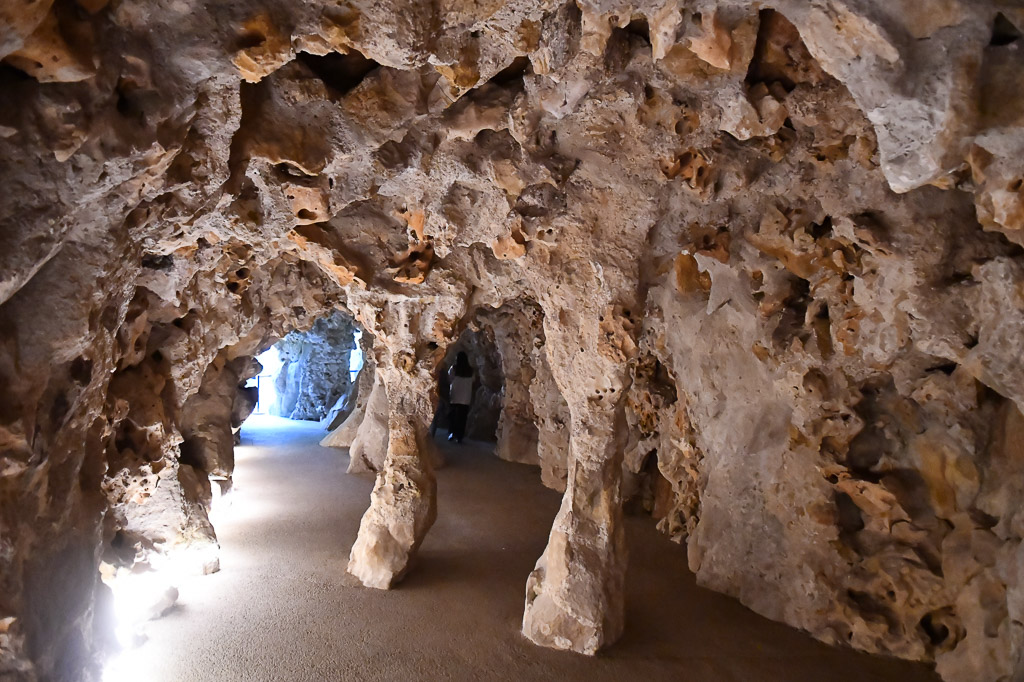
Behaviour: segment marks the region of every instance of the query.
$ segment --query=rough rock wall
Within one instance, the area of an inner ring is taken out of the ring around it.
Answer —
[[[544,350],[544,336],[542,326],[542,314],[535,304],[522,301],[508,304],[481,316],[482,321],[492,330],[505,379],[503,406],[498,425],[496,454],[503,459],[540,466],[543,484],[554,489],[564,492],[566,484],[569,431],[568,407],[553,379]]]
[[[255,271],[240,308],[229,298],[195,295],[189,305],[160,299],[149,290],[112,280],[95,297],[104,304],[99,308],[68,290],[60,306],[66,315],[51,323],[42,302],[54,303],[52,285],[79,264],[82,250],[72,249],[55,262],[52,279],[42,272],[0,308],[7,329],[22,329],[19,343],[3,359],[10,400],[4,419],[44,403],[52,421],[24,433],[25,421],[6,422],[4,434],[4,541],[20,550],[5,552],[3,612],[23,615],[7,622],[2,664],[27,679],[90,679],[95,675],[94,646],[109,639],[109,592],[98,578],[133,576],[172,559],[186,570],[217,570],[216,537],[207,517],[211,479],[225,479],[232,467],[231,409],[241,370],[262,341],[286,330],[284,318],[247,315],[244,311],[261,310],[265,304],[315,307],[328,287],[315,272],[294,261]],[[182,289],[216,291],[221,272],[197,260]],[[79,390],[42,397],[35,382],[58,386],[73,371]],[[52,361],[77,343],[81,354],[60,367]],[[287,325],[313,323],[289,314]],[[266,293],[281,286],[290,293]],[[53,520],[41,525],[36,516]]]
[[[348,393],[352,384],[350,376],[350,358],[354,343],[355,325],[350,315],[336,310],[331,316],[316,321],[310,330],[290,333],[276,345],[282,361],[282,367],[276,379],[277,400],[270,410],[273,415],[300,420],[322,420],[340,397]]]
[[[335,447],[344,447],[342,438],[345,433],[352,433],[349,448],[350,462],[347,472],[354,473],[371,471],[376,472],[381,470],[386,454],[389,435],[388,424],[389,407],[387,390],[382,379],[376,378],[376,373],[371,373],[370,377],[371,385],[365,405],[361,414],[355,414],[351,424],[346,423],[340,430],[339,441]]]
[[[356,387],[352,394],[355,400],[351,411],[341,424],[332,431],[319,443],[325,447],[347,448],[351,445],[366,415],[367,406],[371,397],[373,388],[376,382],[374,367],[371,361],[367,361],[363,366],[357,378]]]
[[[361,334],[358,343],[362,360],[362,365],[349,391],[340,398],[328,412],[327,417],[322,421],[322,425],[332,433],[337,433],[337,447],[347,447],[350,443],[350,438],[339,428],[355,414],[360,413],[352,422],[351,428],[355,429],[362,418],[361,414],[365,407],[366,402],[373,383],[375,374],[372,356],[372,337],[367,334]],[[320,443],[326,447],[332,445],[330,435]]]
[[[260,365],[250,357],[237,357],[231,360],[225,358],[232,353],[228,351],[221,354],[207,367],[198,391],[189,397],[182,407],[180,459],[202,471],[222,479],[230,478],[234,465],[235,433],[256,405],[252,390],[244,387],[246,380],[258,374]]]
[[[0,3],[0,318],[0,667],[29,679],[89,679],[104,638],[99,561],[125,569],[180,546],[208,559],[215,539],[204,512],[211,474],[182,452],[185,401],[201,390],[210,365],[250,356],[271,340],[344,306],[374,338],[388,432],[378,477],[348,568],[366,584],[385,588],[403,575],[437,512],[427,430],[436,400],[436,371],[448,345],[473,319],[512,303],[530,308],[532,341],[495,342],[529,359],[532,412],[540,423],[564,403],[565,496],[547,547],[528,583],[524,630],[537,643],[589,653],[613,641],[623,626],[621,496],[654,469],[661,527],[686,543],[698,581],[825,640],[937,663],[947,680],[1014,679],[1024,647],[1021,543],[1024,263],[1021,7],[993,0],[923,2],[867,0],[483,2],[222,3],[56,2]]]

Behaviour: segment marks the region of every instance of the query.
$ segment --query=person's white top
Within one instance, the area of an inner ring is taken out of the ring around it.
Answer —
[[[452,374],[451,381],[450,402],[453,404],[470,405],[472,398],[473,376],[465,377]]]

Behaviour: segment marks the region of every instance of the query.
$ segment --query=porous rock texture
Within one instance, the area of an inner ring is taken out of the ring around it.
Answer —
[[[277,399],[270,411],[274,415],[294,419],[319,421],[326,418],[329,410],[343,396],[347,395],[352,385],[349,368],[355,327],[351,316],[336,310],[332,315],[318,320],[305,332],[292,332],[276,344],[282,363],[276,382]]]
[[[528,581],[523,631],[539,644],[589,653],[614,641],[623,628],[623,497],[643,491],[664,531],[684,543],[699,582],[826,641],[935,663],[946,680],[1010,680],[1024,676],[1024,518],[1019,503],[1024,484],[1024,196],[1021,5],[1011,0],[611,0],[263,2],[154,4],[130,0],[1,0],[0,10],[0,436],[0,671],[25,679],[94,679],[109,627],[101,578],[185,552],[199,571],[215,568],[216,536],[207,516],[212,480],[227,480],[232,462],[223,437],[228,410],[190,409],[245,374],[247,359],[285,334],[343,308],[374,338],[375,380],[363,414],[379,416],[376,484],[346,569],[368,586],[389,587],[407,571],[437,512],[430,441],[440,362],[464,328],[491,328],[504,379],[498,455],[541,465],[546,484],[566,490],[548,545]]]
[[[363,410],[374,380],[372,353],[372,337],[361,332],[357,342],[361,362],[360,370],[366,368],[365,372],[359,371],[354,379],[350,378],[350,384],[347,390],[335,403],[321,422],[325,429],[333,433],[354,414]],[[321,445],[326,447],[331,445],[326,436]],[[348,447],[350,440],[343,445],[339,443],[337,447]],[[353,422],[353,428],[358,425],[359,416]]]

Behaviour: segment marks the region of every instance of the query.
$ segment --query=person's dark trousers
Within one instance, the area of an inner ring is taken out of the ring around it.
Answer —
[[[450,412],[449,416],[450,422],[450,433],[451,437],[460,442],[463,440],[469,409],[469,405],[455,404],[450,405]]]

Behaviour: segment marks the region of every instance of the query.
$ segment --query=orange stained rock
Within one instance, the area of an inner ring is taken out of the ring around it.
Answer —
[[[304,252],[329,273],[342,286],[354,283],[363,284],[355,275],[354,267],[349,263],[336,251],[320,244],[295,230],[292,230],[286,237],[298,250]]]
[[[676,287],[680,293],[689,293],[697,291],[709,292],[711,288],[711,278],[709,273],[700,269],[696,260],[692,254],[683,251],[676,257],[674,266]]]
[[[397,283],[419,284],[425,281],[426,276],[429,272],[433,259],[433,247],[429,241],[425,241],[412,245],[398,257],[396,264],[386,270]]]
[[[491,248],[496,258],[503,260],[514,260],[523,257],[526,253],[525,245],[516,240],[513,235],[508,235],[500,237],[492,242]]]
[[[398,214],[400,218],[404,220],[415,237],[415,241],[420,242],[424,241],[425,235],[425,212],[421,210],[410,210],[406,209]]]
[[[696,55],[709,64],[719,69],[728,70],[732,65],[730,54],[732,41],[728,31],[721,21],[717,11],[703,12],[700,20],[701,34],[690,39],[689,48]]]
[[[31,35],[26,38],[22,47],[6,57],[5,61],[43,83],[54,82],[78,82],[92,77],[95,73],[91,55],[81,46],[73,47],[66,41],[61,32],[57,17],[52,11],[43,20]]]
[[[294,184],[285,184],[283,188],[288,199],[297,225],[303,225],[326,221],[330,218],[329,203],[329,197],[320,188]]]
[[[265,14],[259,14],[245,22],[237,40],[239,48],[232,60],[244,80],[254,83],[276,70],[292,59],[290,37],[281,34],[269,16]]]

